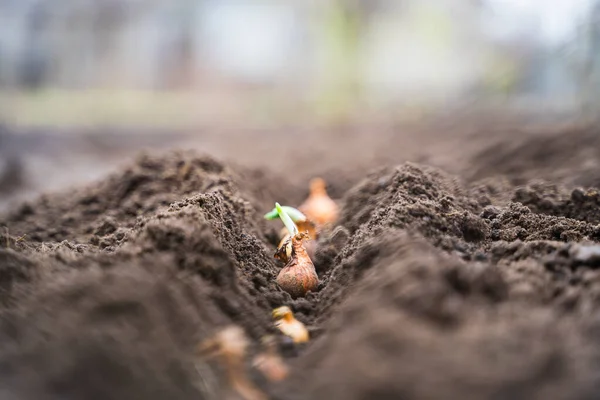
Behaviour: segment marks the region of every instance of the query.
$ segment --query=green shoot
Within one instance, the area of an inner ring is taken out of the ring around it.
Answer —
[[[295,208],[288,206],[280,206],[294,222],[303,222],[307,219],[305,215],[301,212]],[[272,210],[263,216],[267,220],[273,220],[279,218],[279,214],[276,207]]]
[[[295,236],[298,232],[298,228],[288,214],[283,209],[278,202],[277,204],[276,202],[276,209],[280,218],[284,224],[288,231],[291,236]]]

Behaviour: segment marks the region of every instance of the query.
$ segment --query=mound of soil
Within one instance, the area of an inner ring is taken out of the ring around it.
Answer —
[[[2,333],[11,337],[2,344],[11,388],[25,391],[21,398],[154,398],[198,396],[192,377],[197,376],[192,359],[194,346],[221,327],[234,322],[244,327],[248,335],[257,340],[272,329],[269,311],[291,299],[273,283],[278,270],[267,237],[275,228],[268,228],[254,205],[266,197],[273,197],[261,183],[265,175],[247,172],[243,176],[253,176],[256,182],[237,185],[244,178],[212,159],[191,154],[177,153],[157,158],[142,155],[134,165],[98,184],[69,193],[43,197],[37,202],[25,205],[2,221],[10,229],[6,248],[0,250],[3,271],[1,301],[7,306]],[[118,381],[103,389],[103,374]],[[142,385],[144,379],[155,380],[155,386]],[[39,365],[29,370],[27,365]],[[239,188],[246,185],[248,192]]]
[[[511,179],[484,177],[470,184],[434,168],[412,163],[375,170],[342,195],[341,221],[320,235],[314,260],[321,281],[317,291],[294,301],[274,283],[281,266],[273,257],[279,225],[261,219],[275,201],[292,205],[302,201],[306,189],[269,172],[227,166],[215,159],[190,152],[177,152],[159,156],[142,155],[130,166],[93,185],[43,197],[1,217],[0,224],[8,227],[0,254],[0,368],[3,372],[2,398],[34,399],[237,398],[227,380],[228,366],[195,355],[196,345],[231,323],[242,327],[252,342],[248,357],[259,351],[262,336],[275,332],[270,315],[272,308],[287,304],[312,332],[312,343],[285,353],[292,370],[289,378],[278,385],[267,381],[248,364],[245,370],[265,394],[277,399],[459,398],[594,399],[600,381],[595,370],[600,352],[596,337],[600,327],[600,249],[596,191],[537,181],[518,188]],[[346,174],[335,190],[348,186]]]
[[[368,264],[369,269],[358,283],[352,285],[348,296],[327,324],[327,334],[317,340],[302,358],[297,368],[300,372],[287,386],[285,393],[303,393],[296,398],[390,399],[394,398],[435,399],[483,398],[557,399],[594,398],[594,366],[597,354],[586,352],[584,343],[592,341],[592,331],[587,332],[576,318],[560,318],[553,310],[534,303],[512,299],[509,282],[498,267],[486,263],[468,264],[443,254],[422,241],[408,236],[402,231],[393,230],[372,239],[370,252],[378,253]]]
[[[590,399],[596,396],[598,383],[594,368],[599,354],[593,337],[598,326],[596,297],[600,246],[588,244],[598,239],[599,227],[582,220],[535,213],[520,203],[509,203],[503,207],[479,203],[467,197],[456,180],[433,169],[412,164],[406,164],[392,170],[384,170],[370,176],[347,195],[344,211],[344,228],[350,238],[333,261],[326,286],[319,294],[318,313],[327,333],[317,340],[302,358],[298,366],[300,373],[287,384],[286,392],[303,393],[296,398],[407,398],[426,399],[465,398]],[[566,214],[567,207],[556,214]]]
[[[515,129],[504,133],[492,144],[482,149],[474,155],[469,174],[470,178],[478,179],[500,174],[508,176],[514,184],[524,184],[533,179],[541,178],[564,183],[568,185],[599,186],[600,182],[599,166],[600,160],[600,133],[596,126],[580,125],[570,125],[566,127],[558,127],[550,129],[532,130]]]

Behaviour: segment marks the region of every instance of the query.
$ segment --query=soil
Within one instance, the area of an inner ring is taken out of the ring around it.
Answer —
[[[600,249],[599,183],[600,135],[596,128],[577,126],[538,130],[511,128],[485,140],[473,133],[491,125],[480,124],[480,128],[451,128],[457,133],[443,143],[432,141],[441,135],[420,135],[400,157],[393,154],[407,137],[389,131],[378,145],[378,159],[330,148],[331,159],[318,161],[327,150],[318,150],[312,159],[306,150],[290,165],[275,157],[270,166],[238,157],[230,163],[193,151],[145,152],[102,180],[27,201],[2,215],[0,262],[0,366],[2,399],[205,399],[238,398],[227,379],[228,365],[196,354],[197,345],[232,323],[243,328],[251,343],[244,370],[259,389],[273,399],[595,399],[600,391]],[[331,195],[341,204],[341,221],[321,232],[313,259],[320,279],[318,290],[294,301],[274,281],[282,265],[273,257],[281,224],[261,218],[276,202],[297,206],[305,197],[308,176],[318,174],[327,178]],[[268,382],[250,363],[250,357],[261,351],[261,339],[268,334],[278,334],[271,321],[272,308],[287,304],[311,332],[311,343],[296,347],[279,335],[280,347],[292,373],[281,383]],[[350,132],[348,148],[357,148],[361,140],[373,147],[372,138]],[[416,152],[418,139],[429,143],[427,152]],[[327,140],[339,141],[340,132],[334,132]],[[298,171],[298,175],[288,180],[289,171]]]

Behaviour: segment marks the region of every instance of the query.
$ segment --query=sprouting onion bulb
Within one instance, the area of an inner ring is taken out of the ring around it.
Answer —
[[[315,268],[302,242],[307,238],[307,233],[299,233],[290,237],[291,246],[289,246],[290,242],[286,241],[282,248],[279,249],[275,256],[285,262],[286,264],[279,273],[276,279],[277,284],[293,298],[304,297],[309,291],[316,292],[319,282]]]
[[[276,209],[280,218],[291,236],[295,236],[298,232],[298,228],[290,217],[282,208],[279,203],[276,203]]]
[[[291,219],[295,222],[302,222],[307,220],[307,217],[301,212],[297,209],[289,206],[281,206],[281,209],[285,211]],[[273,220],[279,218],[279,213],[276,207],[272,210],[264,215],[265,220]]]

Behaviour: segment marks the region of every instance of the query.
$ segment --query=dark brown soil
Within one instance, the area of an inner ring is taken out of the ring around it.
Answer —
[[[0,240],[0,362],[2,399],[206,399],[233,398],[222,364],[195,356],[195,345],[229,324],[241,325],[251,340],[250,356],[258,351],[260,338],[275,331],[269,315],[274,306],[289,305],[313,333],[310,344],[285,351],[292,375],[280,384],[269,383],[247,364],[248,374],[265,393],[279,399],[596,399],[600,389],[600,250],[599,173],[591,167],[600,163],[600,138],[594,129],[579,127],[524,135],[519,131],[470,150],[469,158],[447,167],[457,175],[411,161],[391,164],[393,149],[382,152],[384,162],[363,159],[345,169],[326,166],[320,174],[328,179],[332,195],[342,204],[341,221],[319,238],[314,261],[321,281],[318,291],[294,301],[274,283],[281,266],[272,258],[280,225],[261,218],[274,202],[296,205],[306,196],[306,180],[283,178],[281,168],[257,168],[226,163],[190,151],[138,156],[130,165],[99,182],[26,202],[0,218],[0,224],[7,227]]]

